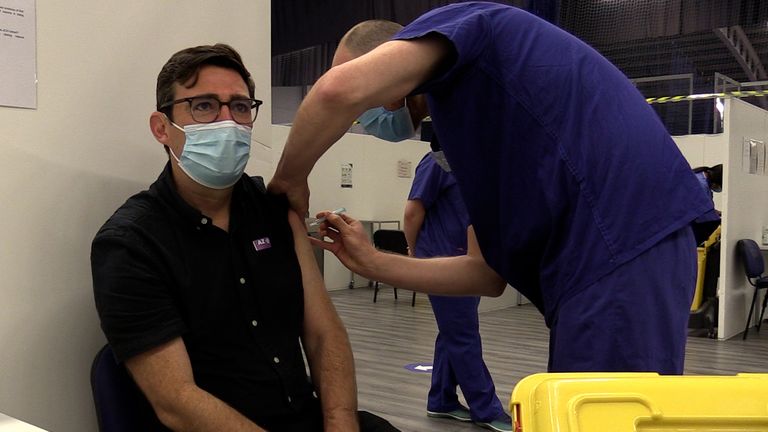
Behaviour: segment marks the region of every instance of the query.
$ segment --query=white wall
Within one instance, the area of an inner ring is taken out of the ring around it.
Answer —
[[[265,101],[253,138],[268,143],[270,118],[270,2],[266,0],[235,0],[222,3],[199,0],[173,1],[137,0],[118,2],[90,0],[37,1],[38,110],[0,107],[0,171],[3,177],[0,185],[3,219],[0,229],[3,241],[0,263],[2,308],[0,322],[0,411],[52,431],[88,432],[96,430],[88,373],[94,354],[104,342],[93,305],[89,259],[90,243],[99,226],[128,196],[148,186],[163,168],[165,153],[148,132],[148,117],[154,106],[155,79],[162,65],[174,51],[194,45],[227,41],[240,51],[257,84],[257,97]],[[271,171],[271,153],[257,144],[248,172]]]
[[[719,338],[729,338],[743,331],[754,289],[747,282],[741,260],[736,255],[736,244],[739,239],[750,238],[760,243],[762,227],[768,223],[768,176],[749,174],[742,169],[742,144],[744,138],[752,138],[768,143],[768,112],[740,100],[732,99],[726,102],[724,131],[728,138],[727,163],[724,167],[723,180],[723,225],[721,241],[721,269]]]

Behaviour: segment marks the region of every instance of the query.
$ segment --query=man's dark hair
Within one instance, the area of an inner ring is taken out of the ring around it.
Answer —
[[[175,95],[174,86],[175,82],[188,88],[195,86],[201,67],[210,65],[235,70],[243,79],[247,85],[250,97],[254,98],[255,84],[250,74],[244,65],[238,52],[229,45],[220,43],[213,45],[205,45],[184,49],[174,54],[162,68],[157,78],[156,95],[156,110],[163,112],[171,119],[171,107],[160,109],[163,104],[173,101]]]

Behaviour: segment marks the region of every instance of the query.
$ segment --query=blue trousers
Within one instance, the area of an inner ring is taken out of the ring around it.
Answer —
[[[454,410],[461,407],[455,390],[458,384],[469,406],[472,421],[489,422],[497,419],[504,415],[504,410],[495,392],[495,387],[489,372],[482,358],[482,346],[479,330],[478,309],[480,297],[450,297],[429,295],[439,331],[435,345],[431,387],[428,396],[427,411],[445,412]]]
[[[683,368],[689,311],[695,287],[697,263],[694,237],[690,227],[686,227],[663,239],[654,246],[563,302],[559,308],[550,329],[549,372],[590,371],[623,371],[634,372],[649,371],[664,374],[683,374]]]

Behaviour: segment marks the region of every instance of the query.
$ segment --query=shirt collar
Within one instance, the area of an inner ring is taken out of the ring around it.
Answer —
[[[200,228],[213,225],[211,218],[204,214],[184,200],[179,194],[176,188],[171,167],[169,161],[154,184],[150,187],[150,191],[154,193],[175,212],[179,215],[182,221],[187,224]],[[238,203],[242,201],[239,198],[243,192],[244,184],[244,179],[248,179],[247,175],[243,175],[234,186],[232,198],[232,203]],[[239,209],[240,205],[234,204],[231,210]]]

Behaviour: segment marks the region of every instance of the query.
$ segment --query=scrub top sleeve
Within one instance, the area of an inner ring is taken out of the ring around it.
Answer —
[[[491,33],[490,20],[485,13],[485,9],[500,7],[496,4],[470,3],[459,3],[436,9],[429,12],[418,18],[394,36],[392,40],[408,40],[415,39],[432,34],[437,34],[443,36],[453,45],[456,55],[454,61],[447,70],[416,89],[412,94],[417,94],[434,90],[451,81],[452,77],[461,72],[464,67],[473,63],[481,54],[489,42]]]
[[[409,196],[409,200],[417,199],[421,201],[425,208],[429,210],[448,185],[450,180],[449,176],[434,160],[429,154],[417,166],[413,184]]]

